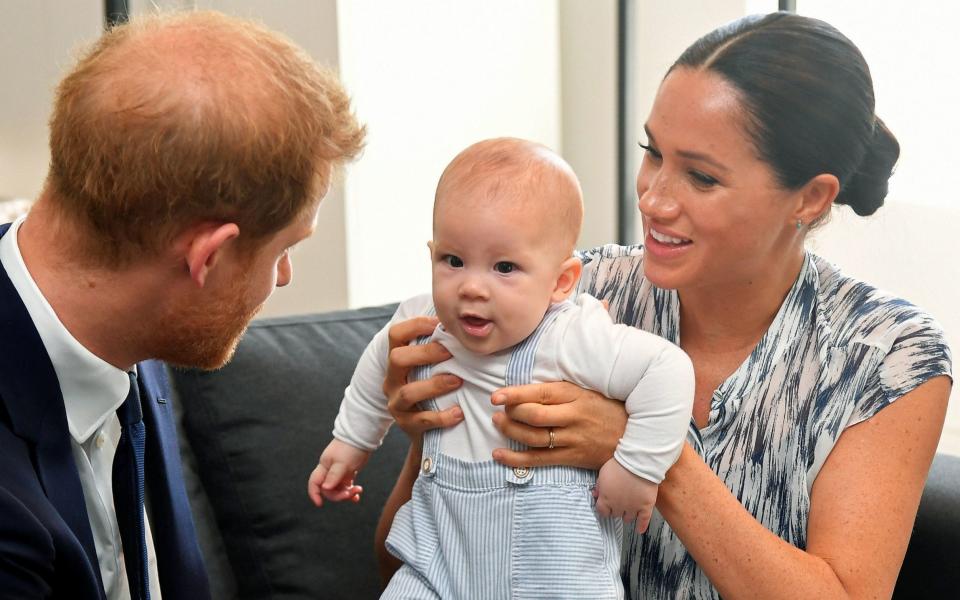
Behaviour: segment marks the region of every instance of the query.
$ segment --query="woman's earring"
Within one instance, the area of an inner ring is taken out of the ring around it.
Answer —
[[[798,230],[802,229],[802,225],[803,226],[802,220],[798,219],[796,223],[796,229]]]

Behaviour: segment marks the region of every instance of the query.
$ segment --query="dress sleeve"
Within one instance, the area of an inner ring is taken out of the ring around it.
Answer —
[[[393,317],[374,337],[363,352],[347,388],[334,424],[333,436],[337,439],[365,451],[373,451],[379,447],[393,420],[387,408],[387,400],[382,389],[388,365],[389,339],[389,329],[395,323],[418,316],[426,314],[432,304],[429,295],[416,297],[401,303]]]
[[[928,380],[941,375],[952,376],[952,365],[951,352],[942,329],[932,317],[918,311],[897,321],[891,335],[894,341],[872,376],[847,425],[849,427],[872,417],[884,408]]]

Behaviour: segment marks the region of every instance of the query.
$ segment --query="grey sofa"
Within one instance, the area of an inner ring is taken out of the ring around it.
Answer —
[[[377,598],[380,586],[373,554],[373,532],[382,507],[407,451],[407,440],[399,430],[392,430],[359,479],[365,489],[361,504],[331,504],[317,510],[306,497],[306,480],[327,440],[343,393],[356,361],[368,341],[392,315],[395,305],[381,307],[257,321],[249,328],[231,363],[217,373],[172,370],[177,406],[181,410],[180,434],[187,480],[216,599],[350,599]],[[895,598],[957,598],[960,591],[960,458],[938,455],[928,480],[914,532],[896,592]]]

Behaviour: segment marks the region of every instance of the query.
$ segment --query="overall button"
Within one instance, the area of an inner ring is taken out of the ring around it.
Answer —
[[[422,471],[425,473],[429,473],[432,467],[432,462],[431,458],[428,457],[423,459],[422,464]]]
[[[529,476],[531,469],[527,467],[517,467],[513,469],[513,471],[515,476],[520,479],[523,479]]]

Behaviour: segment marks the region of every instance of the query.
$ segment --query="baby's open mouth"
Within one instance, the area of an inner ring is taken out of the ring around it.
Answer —
[[[460,317],[460,321],[465,332],[473,336],[486,336],[492,328],[493,322],[488,319],[473,315],[464,315]]]

